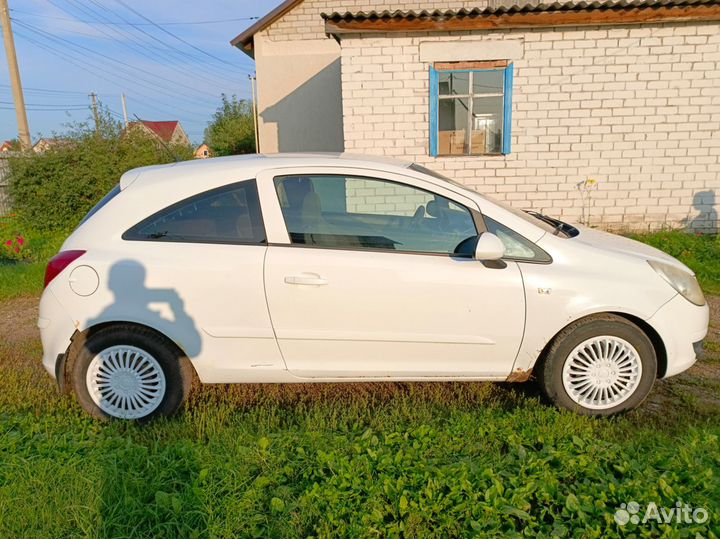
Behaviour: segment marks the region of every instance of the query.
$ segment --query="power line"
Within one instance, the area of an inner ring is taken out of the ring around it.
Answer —
[[[169,63],[162,64],[164,68],[172,69],[182,74],[187,74],[181,67],[172,65],[177,61],[171,54],[183,61],[188,59],[176,50],[167,46],[165,42],[159,40],[151,34],[140,28],[133,29],[159,43],[163,49],[153,45],[148,46],[145,41],[139,40],[137,36],[121,28],[110,27],[109,30],[127,38],[132,43],[124,43],[124,40],[120,40],[120,44],[136,53],[146,57],[156,63],[159,55]],[[89,6],[84,5],[75,0],[67,0],[85,15],[91,17],[92,21],[84,22],[88,25],[102,24],[110,19]],[[226,69],[220,75],[212,70],[212,65],[198,64],[193,68],[197,71],[202,71],[218,80],[220,85],[230,84],[235,86],[239,81],[225,76]],[[90,1],[100,8],[114,15],[119,16],[111,10],[94,0]],[[112,35],[102,28],[96,29],[102,34],[117,42],[116,36]],[[69,15],[74,16],[74,14],[52,0],[48,1]]]
[[[74,107],[87,106],[82,104],[67,104],[69,105],[61,104],[53,104],[33,103],[26,103],[26,105],[30,106],[45,107],[43,106],[58,107]],[[0,104],[11,105],[15,104],[12,101],[8,102],[9,101],[0,101]]]
[[[234,18],[220,20],[190,21],[185,22],[179,21],[167,22],[147,23],[128,22],[124,21],[120,22],[114,21],[101,22],[95,21],[86,21],[72,18],[64,17],[51,16],[23,10],[12,9],[9,11],[35,17],[57,20],[61,20],[82,23],[89,23],[93,22],[106,25],[131,26],[185,26],[194,25],[215,24],[254,20],[261,18],[257,16],[248,17]]]
[[[40,112],[55,112],[76,111],[87,110],[87,107],[77,108],[72,108],[66,107],[54,109],[46,108],[35,108],[29,106],[25,109],[29,111]],[[9,106],[1,105],[0,110],[15,110],[14,106]]]
[[[34,88],[28,87],[24,87],[23,90],[27,93],[42,93],[65,94],[69,94],[86,95],[88,92],[64,90],[50,89]],[[11,85],[0,84],[0,88],[11,88]]]
[[[237,69],[236,65],[212,54],[207,52],[178,36],[168,30],[157,24],[128,5],[122,0],[115,0],[115,2],[123,6],[130,11],[168,35],[210,58]]]
[[[54,48],[36,40],[28,36],[21,32],[15,31],[17,35],[35,46],[44,50],[68,63],[72,64],[86,72],[90,71],[97,77],[114,85],[122,85],[128,82],[121,78],[115,73],[91,63],[88,59],[84,58],[79,59],[74,55],[79,54],[74,51],[67,51],[60,53]],[[133,84],[154,91],[158,90],[157,86],[146,84],[138,80],[132,80]],[[158,103],[166,104],[166,102],[136,91],[135,93]],[[173,95],[175,99],[192,103],[197,105],[197,101],[191,101],[177,95]],[[176,106],[177,109],[193,115],[202,116],[198,113]],[[93,71],[89,67],[107,75],[105,76]]]
[[[71,46],[91,54],[116,63],[127,68],[143,73],[169,84],[173,86],[180,86],[190,90],[198,94],[202,94],[216,98],[215,95],[205,91],[199,90],[193,87],[177,81],[174,81],[141,68],[135,66],[79,44],[73,42],[50,33],[28,24],[20,21],[15,21],[22,27],[30,31],[57,43],[58,42]],[[192,98],[192,96],[178,92],[177,88],[169,88],[165,87],[166,91]],[[130,76],[140,77],[130,71]],[[151,84],[159,86],[157,82],[149,81]],[[118,68],[127,73],[127,69]]]
[[[133,29],[141,33],[160,45],[160,46],[169,50],[169,52],[180,55],[182,60],[186,60],[189,57],[197,60],[202,63],[200,65],[213,69],[222,69],[223,75],[227,70],[226,66],[221,68],[208,63],[204,57],[191,53],[180,53],[175,47],[171,47],[167,42],[146,31],[140,27],[133,27]],[[93,4],[107,12],[111,15],[125,22],[129,23],[132,22],[121,13],[111,8],[97,0],[90,0]],[[208,54],[189,43],[176,36],[170,32],[155,25],[151,24],[161,30],[161,31],[170,35],[193,48],[197,49],[204,54]],[[145,18],[148,22],[153,23],[146,16]],[[246,56],[240,60],[247,61]],[[134,11],[137,15],[143,17],[138,12]],[[78,0],[68,0],[76,3]],[[104,20],[109,20],[106,16]],[[249,68],[251,64],[247,64]]]
[[[183,62],[189,57],[203,62],[197,65],[210,69],[221,70],[223,74],[222,78],[226,78],[224,75],[228,69],[224,67],[221,68],[212,64],[207,63],[207,59],[191,53],[182,53],[175,47],[170,46],[167,42],[162,40],[138,26],[127,18],[121,13],[111,8],[97,0],[90,0],[91,3],[108,13],[112,16],[132,25],[132,29],[146,36],[158,44],[169,53],[179,56]],[[89,9],[91,17],[99,13],[88,6],[83,7],[78,0],[67,0],[75,5],[87,14]],[[152,50],[151,52],[156,53],[157,47],[151,44]],[[148,25],[155,26],[148,18]],[[104,21],[110,21],[108,17],[103,16]],[[191,47],[198,48],[193,45],[186,42],[184,42]],[[168,31],[158,27],[163,32],[168,33]],[[232,80],[234,85],[238,81]],[[246,61],[245,56],[241,60]],[[54,4],[54,0],[49,1]]]

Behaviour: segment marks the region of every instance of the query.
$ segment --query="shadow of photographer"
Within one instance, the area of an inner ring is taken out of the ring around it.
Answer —
[[[139,262],[132,260],[121,260],[111,266],[108,278],[108,286],[114,297],[112,303],[88,323],[88,327],[108,321],[125,321],[141,323],[159,331],[176,342],[189,358],[196,357],[201,352],[202,338],[193,320],[185,310],[184,302],[174,288],[148,288],[145,283],[146,279],[146,270]],[[128,320],[128,313],[133,313],[133,320]],[[159,309],[150,308],[157,305]]]

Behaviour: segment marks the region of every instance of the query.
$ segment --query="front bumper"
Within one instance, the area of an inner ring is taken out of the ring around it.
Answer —
[[[665,346],[667,358],[667,365],[662,377],[666,378],[680,373],[690,368],[696,361],[698,357],[697,344],[704,339],[708,331],[709,319],[709,308],[707,304],[703,306],[696,306],[678,294],[657,311],[647,322],[658,332]]]
[[[66,352],[70,345],[71,339],[76,329],[75,325],[70,317],[62,307],[50,289],[46,289],[41,298],[39,311],[38,326],[40,330],[43,352],[42,362],[45,369],[53,378],[57,378],[58,361]]]

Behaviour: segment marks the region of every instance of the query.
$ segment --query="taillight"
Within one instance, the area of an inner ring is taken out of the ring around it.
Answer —
[[[44,286],[47,287],[53,279],[69,265],[85,253],[85,250],[69,250],[60,252],[49,261],[45,273]]]

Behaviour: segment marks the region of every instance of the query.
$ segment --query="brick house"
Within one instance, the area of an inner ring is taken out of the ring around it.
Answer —
[[[258,133],[262,152],[322,150],[385,155],[410,159],[519,207],[545,211],[574,222],[590,217],[591,224],[616,229],[653,229],[683,226],[696,230],[717,231],[720,188],[720,0],[645,0],[555,4],[497,2],[472,5],[454,1],[380,2],[373,0],[287,0],[231,42],[255,59],[258,82]]]
[[[141,129],[146,133],[161,140],[167,144],[171,144],[190,145],[190,141],[179,121],[143,121],[130,122],[127,129]]]

